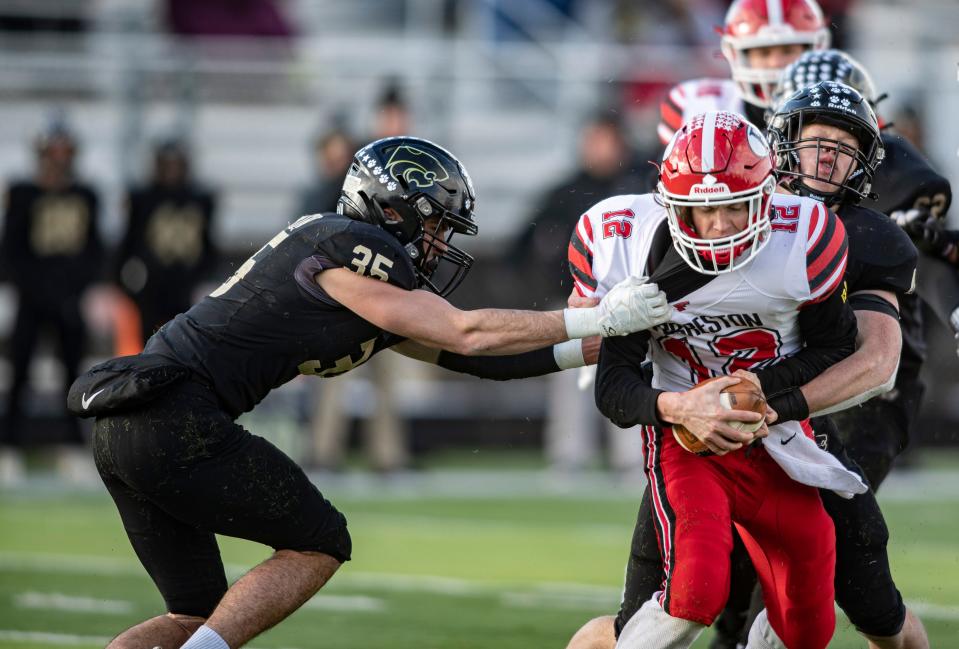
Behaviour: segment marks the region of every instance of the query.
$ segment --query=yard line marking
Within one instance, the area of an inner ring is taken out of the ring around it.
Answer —
[[[313,610],[359,612],[383,612],[386,608],[385,602],[377,598],[360,595],[339,595],[317,594],[305,603],[302,608]]]
[[[595,602],[616,600],[623,593],[619,587],[563,582],[494,583],[431,575],[410,575],[367,572],[339,573],[331,584],[379,591],[420,592],[461,596],[504,596],[503,589],[530,589],[534,592],[524,600],[528,603],[536,596],[562,603],[563,596],[595,598]],[[0,570],[26,570],[38,572],[64,572],[93,575],[124,575],[145,576],[143,569],[135,560],[106,557],[75,555],[31,554],[0,551]],[[950,621],[959,620],[959,607],[922,601],[910,601],[906,604],[922,617]],[[227,573],[238,575],[249,570],[250,566],[227,564]],[[0,641],[10,637],[3,634],[26,632],[0,630]],[[321,608],[325,605],[336,606],[334,601],[316,603],[312,607]],[[73,644],[98,644],[96,637],[93,641],[73,642]],[[42,643],[46,640],[22,640],[28,642]],[[82,636],[64,636],[66,638],[78,638]]]
[[[125,614],[131,612],[134,607],[132,602],[123,600],[113,600],[71,595],[60,593],[45,593],[30,591],[16,594],[14,600],[15,606],[19,608],[53,610],[68,612],[108,614]]]
[[[906,606],[921,618],[935,619],[952,621],[959,620],[959,607],[943,605],[918,600],[916,601],[906,601]]]
[[[112,638],[104,636],[88,636],[69,634],[32,631],[8,630],[0,629],[0,642],[10,642],[64,646],[97,645],[101,647],[110,642]],[[248,649],[263,649],[251,645]],[[280,649],[298,649],[295,647],[284,647]]]
[[[6,630],[0,630],[0,642],[10,642],[66,646],[87,645],[95,645],[104,646],[111,641],[111,637],[93,636],[84,636],[68,634],[28,631]]]
[[[105,576],[114,576],[145,575],[145,570],[133,559],[120,559],[90,555],[35,554],[11,552],[0,552],[0,569],[15,570],[27,569],[39,572],[60,572],[78,574],[95,574]]]
[[[507,607],[540,608],[568,610],[578,610],[584,608],[611,609],[619,604],[619,598],[590,593],[560,593],[554,594],[542,592],[507,592],[502,594],[500,600],[502,605]]]

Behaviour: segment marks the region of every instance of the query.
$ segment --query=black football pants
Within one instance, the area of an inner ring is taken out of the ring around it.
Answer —
[[[206,386],[190,379],[134,411],[98,418],[94,427],[94,450],[98,470],[117,507],[131,544],[164,598],[169,612],[208,617],[228,588],[215,534],[244,538],[279,549],[323,552],[342,562],[350,559],[351,543],[344,516],[324,498],[298,465],[267,441],[248,432],[218,407],[215,395]]]

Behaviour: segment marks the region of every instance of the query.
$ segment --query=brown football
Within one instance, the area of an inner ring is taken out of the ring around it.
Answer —
[[[761,391],[750,381],[743,379],[739,383],[723,389],[720,395],[720,403],[727,409],[746,410],[765,415],[766,411],[766,402]],[[706,445],[681,424],[672,425],[674,438],[687,451],[702,456],[713,455]],[[745,432],[756,432],[762,425],[762,420],[753,424],[744,422],[728,422],[732,427],[737,428]],[[697,384],[702,385],[722,377],[715,377]]]

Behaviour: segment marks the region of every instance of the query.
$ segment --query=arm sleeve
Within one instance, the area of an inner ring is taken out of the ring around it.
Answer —
[[[481,378],[501,381],[539,376],[559,371],[560,369],[555,359],[553,347],[551,346],[524,353],[500,356],[467,356],[445,351],[441,351],[437,360],[437,365],[456,372],[468,374]]]
[[[583,214],[573,231],[567,251],[569,268],[573,281],[574,288],[580,297],[591,297],[596,290],[598,283],[594,275],[592,267],[593,261],[593,232],[588,214]]]
[[[605,338],[602,343],[597,369],[594,394],[597,406],[601,413],[619,427],[626,428],[637,425],[662,425],[656,414],[657,396],[664,391],[651,387],[644,376],[642,365],[647,353],[649,341],[649,332],[638,332],[627,336]]]
[[[799,326],[805,346],[795,354],[757,373],[768,401],[779,414],[782,421],[805,418],[808,414],[808,409],[799,389],[828,368],[854,352],[858,330],[855,315],[845,300],[845,290],[832,292],[828,298],[799,310]]]

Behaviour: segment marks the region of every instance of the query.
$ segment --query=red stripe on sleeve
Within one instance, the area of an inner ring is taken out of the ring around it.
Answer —
[[[586,243],[588,249],[592,250],[593,239],[594,239],[591,225],[590,220],[587,215],[584,214],[581,220],[582,220],[584,230],[586,233],[589,240],[583,243]]]
[[[834,224],[830,238],[824,247],[820,243],[822,250],[815,258],[807,257],[807,276],[811,280],[819,275],[829,264],[835,260],[838,255],[845,254],[845,248],[844,243],[846,235],[845,229],[839,219],[831,213],[825,217],[832,220]],[[823,232],[830,230],[830,224],[826,223],[823,227]]]
[[[826,223],[823,223],[823,227],[814,241],[812,238],[816,233],[816,229],[823,218],[823,205],[820,203],[815,203],[810,219],[807,240],[807,251],[811,251],[819,241],[823,233],[826,229]]]
[[[570,244],[568,247],[568,259],[569,263],[590,278],[594,280],[594,277],[590,261]]]
[[[682,117],[667,101],[660,104],[661,122],[674,131],[679,129],[683,125]]]

